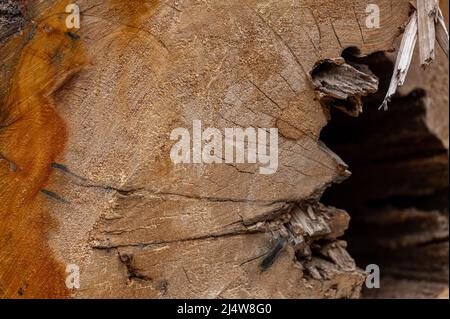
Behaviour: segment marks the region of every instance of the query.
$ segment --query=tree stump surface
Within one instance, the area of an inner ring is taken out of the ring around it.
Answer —
[[[341,55],[346,48],[357,48],[360,56],[392,51],[411,10],[409,1],[370,0],[381,8],[380,29],[365,28],[367,0],[319,1],[314,0],[278,1],[195,1],[79,0],[81,29],[67,29],[65,8],[71,1],[0,1],[0,28],[0,208],[0,297],[156,298],[358,298],[366,276],[346,250],[346,243],[340,239],[351,219],[346,211],[320,203],[324,190],[350,177],[351,168],[321,140],[321,132],[331,118],[331,109],[341,109],[348,118],[364,113],[363,98],[378,91],[381,79],[363,64],[351,63]],[[170,158],[170,131],[179,127],[191,129],[194,120],[201,120],[203,126],[221,129],[233,127],[278,128],[279,166],[276,174],[260,175],[255,164],[174,164]],[[443,124],[444,101],[439,100],[432,110],[425,111],[433,135],[448,151],[448,120]],[[439,152],[439,167],[423,158],[417,176],[445,188],[444,175],[437,175],[433,169],[448,172],[447,155]],[[80,266],[81,289],[67,290],[65,269],[70,263]],[[360,191],[378,196],[374,184]],[[330,69],[314,70],[325,61]]]

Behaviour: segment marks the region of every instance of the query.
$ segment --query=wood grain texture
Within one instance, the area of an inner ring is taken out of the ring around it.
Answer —
[[[315,1],[181,1],[175,2],[111,0],[87,1],[78,1],[82,14],[82,24],[77,41],[66,34],[59,14],[63,9],[49,1],[33,7],[38,21],[35,35],[19,49],[22,58],[4,57],[14,69],[10,84],[4,85],[6,114],[26,116],[1,131],[2,172],[8,177],[0,195],[15,205],[23,199],[14,187],[26,187],[26,205],[2,211],[2,241],[8,232],[17,237],[12,243],[23,241],[24,248],[4,254],[24,261],[30,272],[47,263],[45,278],[54,272],[52,286],[46,286],[39,272],[25,276],[29,287],[24,296],[65,296],[63,265],[74,263],[81,267],[81,289],[73,292],[73,297],[132,297],[155,298],[180,297],[287,297],[342,298],[359,296],[364,274],[354,267],[343,242],[330,234],[342,234],[348,223],[348,216],[337,208],[321,206],[319,199],[325,188],[350,176],[346,164],[320,141],[320,132],[329,120],[329,110],[318,101],[309,76],[319,60],[338,58],[347,47],[358,47],[362,55],[390,49],[409,13],[409,1],[375,1],[382,10],[380,30],[363,28],[367,1]],[[278,127],[280,135],[280,167],[276,174],[270,176],[258,175],[253,165],[174,165],[170,160],[170,131],[177,127],[190,128],[194,119],[201,119],[205,125],[222,129],[229,127]],[[314,231],[302,237],[311,252],[304,248],[305,258],[297,258],[302,242],[285,244],[267,271],[261,271],[261,263],[277,243],[275,234],[290,233],[283,227],[294,221],[293,216],[302,216],[303,227]],[[5,296],[14,296],[25,280],[12,269],[15,260],[3,258],[0,270]],[[11,52],[20,35],[10,36],[2,46]],[[29,172],[22,181],[11,169],[11,163]],[[51,41],[45,41],[46,24],[52,24]],[[54,228],[32,222],[38,215],[46,225],[55,220]],[[317,232],[303,225],[323,226],[326,231]],[[27,215],[33,227],[23,226]],[[16,110],[12,106],[23,100]]]
[[[43,207],[44,196],[41,192],[46,186],[51,169],[50,165],[63,150],[67,134],[65,124],[55,111],[52,95],[59,87],[85,63],[82,46],[68,37],[58,18],[66,6],[63,0],[42,13],[42,19],[23,31],[29,34],[30,39],[18,53],[20,57],[11,79],[8,93],[1,103],[0,114],[0,150],[2,158],[0,162],[1,168],[0,191],[0,227],[1,239],[0,262],[0,296],[33,298],[40,297],[62,297],[66,295],[64,280],[64,267],[54,259],[51,251],[48,246],[48,232],[53,226],[53,222]]]
[[[421,65],[425,67],[435,60],[435,44],[436,40],[435,23],[436,12],[438,9],[438,0],[418,0],[417,3],[418,27],[419,48],[420,56],[420,61]]]

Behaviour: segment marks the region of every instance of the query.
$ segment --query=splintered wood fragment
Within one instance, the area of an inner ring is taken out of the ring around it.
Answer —
[[[385,98],[382,104],[379,109],[384,108],[382,109],[387,110],[390,100],[397,90],[398,87],[403,85],[405,81],[412,59],[415,45],[417,41],[418,27],[417,16],[417,12],[414,12],[411,16],[409,21],[405,29],[397,57],[393,76],[392,76],[389,88]]]
[[[339,240],[339,241],[332,242],[321,247],[319,251],[322,255],[330,259],[344,271],[352,271],[356,269],[356,265],[354,260],[348,253],[345,248],[347,247],[347,243],[344,241]]]
[[[436,26],[436,37],[437,41],[444,52],[446,55],[448,59],[449,56],[449,36],[448,31],[446,27],[444,18],[440,9],[438,9],[436,19],[437,17]]]
[[[352,116],[357,117],[362,111],[362,104],[361,97],[377,91],[379,82],[377,77],[368,69],[362,67],[358,68],[352,65],[345,63],[345,59],[340,58],[336,59],[327,59],[319,61],[315,66],[310,75],[310,80],[315,87],[321,103],[328,107],[332,106]]]
[[[437,13],[438,7],[436,0],[417,0],[418,24],[419,41],[420,55],[420,62],[421,66],[425,67],[435,60],[435,42],[436,38],[435,27],[435,18]]]
[[[310,237],[319,236],[330,234],[331,230],[328,225],[325,221],[322,216],[316,217],[314,214],[314,219],[312,218],[311,213],[307,214],[299,208],[298,210],[292,213],[292,218],[290,222],[294,231],[297,235],[306,235]]]

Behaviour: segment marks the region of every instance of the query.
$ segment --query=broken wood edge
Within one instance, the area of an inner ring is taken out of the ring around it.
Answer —
[[[316,62],[313,68],[308,75],[310,83],[314,86],[317,98],[323,107],[328,108],[334,107],[353,117],[358,117],[363,111],[362,104],[362,97],[375,93],[378,89],[379,81],[377,77],[371,72],[367,66],[354,63],[348,63],[343,57],[332,59],[322,59]]]
[[[418,0],[417,3],[417,11],[418,33],[419,42],[420,64],[424,68],[433,62],[436,58],[435,53],[435,42],[436,38],[435,27],[435,18],[438,6],[437,0]]]
[[[448,32],[442,12],[440,8],[438,8],[436,18],[437,18],[436,23],[436,38],[438,43],[447,57],[448,59],[449,57],[449,36]]]
[[[344,272],[350,272],[357,271],[356,265],[353,259],[346,250],[346,242],[337,238],[342,236],[349,225],[350,217],[344,210],[326,206],[318,202],[316,203],[299,203],[294,206],[283,215],[275,220],[259,222],[246,228],[250,232],[271,232],[274,238],[274,244],[260,264],[260,268],[262,272],[266,271],[274,262],[279,252],[287,245],[293,248],[297,262],[303,265],[307,265],[311,261],[313,257],[320,258],[325,258],[335,264],[338,268]]]
[[[424,69],[436,60],[435,45],[436,40],[448,58],[449,44],[449,36],[442,13],[437,0],[422,0],[415,3],[412,0],[410,3],[414,10],[410,17],[406,27],[404,33],[397,57],[393,75],[390,84],[388,91],[379,109],[388,110],[388,104],[393,96],[396,92],[398,87],[404,84],[412,59],[417,39],[419,39],[420,63]]]
[[[396,92],[398,87],[403,85],[405,81],[412,59],[418,35],[417,36],[418,30],[417,13],[415,10],[412,15],[411,15],[404,32],[401,43],[396,60],[394,71],[387,93],[382,103],[379,108],[380,109],[388,110],[388,104],[391,100],[391,98]]]

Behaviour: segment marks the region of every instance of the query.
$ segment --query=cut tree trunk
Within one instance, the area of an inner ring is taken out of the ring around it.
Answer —
[[[0,0],[0,271],[0,297],[38,297],[243,298],[358,298],[366,276],[346,250],[346,242],[340,238],[348,227],[349,215],[343,210],[320,203],[325,189],[351,176],[348,166],[320,140],[321,131],[330,119],[331,110],[338,109],[349,117],[361,114],[364,97],[377,92],[381,79],[365,62],[351,61],[340,56],[346,48],[357,48],[360,56],[392,50],[411,11],[409,0],[345,0],[338,2],[329,0],[265,1],[203,1],[79,0],[81,29],[69,29],[65,26],[67,1],[22,1]],[[171,131],[179,127],[191,130],[194,120],[201,120],[203,127],[226,128],[242,127],[279,128],[279,166],[276,174],[260,175],[256,164],[175,164],[170,160]],[[374,3],[380,7],[380,28],[369,29],[365,25],[367,4]],[[67,289],[65,267],[71,264],[80,266],[80,289]],[[434,170],[441,158],[432,163],[421,162],[418,177],[446,183]],[[438,212],[426,220],[435,226]],[[443,135],[448,126],[434,127]],[[404,242],[403,233],[392,241]]]

